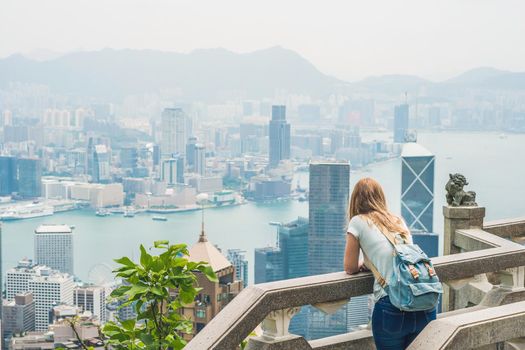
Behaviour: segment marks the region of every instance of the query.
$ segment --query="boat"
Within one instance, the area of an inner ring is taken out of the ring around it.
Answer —
[[[110,214],[110,212],[108,210],[104,209],[100,209],[96,211],[96,216],[103,217],[109,216]]]
[[[152,219],[152,220],[157,221],[166,221],[168,220],[167,217],[161,216],[154,216]]]
[[[0,221],[19,220],[46,216],[50,216],[54,214],[54,210],[53,206],[52,206],[37,202],[35,202],[30,204],[19,206],[12,207],[0,213]]]

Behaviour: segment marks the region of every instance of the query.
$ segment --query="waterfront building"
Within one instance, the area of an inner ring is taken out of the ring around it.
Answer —
[[[310,165],[309,184],[310,182],[309,203],[308,261],[308,274],[315,275],[340,271],[345,249],[347,225],[347,212],[349,199],[350,181],[350,166],[348,162],[312,162]],[[310,340],[342,333],[348,331],[347,318],[347,305],[332,315],[325,314],[313,308],[309,309],[307,324],[306,335]]]
[[[208,240],[204,230],[204,220],[202,223],[202,229],[197,243],[189,249],[188,261],[199,262],[203,261],[208,263],[214,271],[218,279],[217,283],[210,281],[203,273],[197,272],[196,274],[198,285],[202,288],[195,299],[195,302],[190,305],[186,305],[180,309],[181,314],[193,322],[193,334],[186,336],[186,339],[190,339],[207,325],[243,288],[243,282],[237,279],[235,268],[229,260],[223,255],[219,249],[210,242]]]
[[[411,231],[428,232],[433,232],[434,192],[435,164],[435,157],[432,153],[422,146],[416,143],[411,142],[404,144],[401,156],[402,165],[401,184],[401,210],[402,216]]]
[[[69,193],[70,199],[84,201],[90,204],[92,208],[101,208],[113,206],[123,206],[124,196],[123,186],[121,183],[101,184],[79,183],[65,183],[64,185],[69,187]]]
[[[14,192],[16,192],[18,187],[17,184],[16,159],[15,157],[0,156],[0,196],[10,196]]]
[[[95,145],[93,157],[93,170],[92,181],[96,183],[106,183],[111,180],[110,165],[110,155],[107,146],[102,144],[97,144],[99,145]]]
[[[196,189],[198,193],[207,193],[211,194],[212,193],[221,191],[223,188],[223,181],[222,176],[204,176],[196,175],[188,178],[188,184]]]
[[[248,261],[246,257],[246,251],[239,249],[228,249],[227,254],[227,258],[232,264],[235,268],[235,276],[236,280],[241,280],[243,283],[243,288],[247,288],[249,275],[248,265]]]
[[[26,198],[31,198],[40,197],[42,194],[42,186],[41,182],[42,168],[41,162],[39,159],[31,158],[19,158],[17,161],[18,188],[18,192],[19,196]]]
[[[35,329],[35,301],[31,292],[25,292],[15,295],[14,300],[3,300],[2,311],[2,333],[3,337],[2,340],[7,340],[14,334],[18,334],[36,330]]]
[[[73,231],[71,227],[67,225],[62,225],[42,224],[35,230],[34,241],[35,256],[36,264],[45,265],[52,269],[72,275],[74,274],[73,241]]]
[[[404,143],[409,127],[409,107],[407,103],[395,106],[394,117],[394,142],[400,143]]]
[[[161,143],[161,154],[170,157],[175,153],[184,154],[185,150],[186,141],[188,137],[187,129],[188,119],[182,108],[167,108],[162,112],[161,119],[162,138]]]
[[[284,180],[281,178],[272,178],[265,176],[252,177],[250,184],[250,193],[247,193],[249,197],[256,201],[262,201],[273,200],[281,198],[289,198],[291,191],[291,185],[290,181]]]
[[[78,287],[74,290],[73,300],[73,304],[81,308],[83,312],[87,311],[91,312],[92,315],[96,316],[100,324],[104,324],[107,320],[106,313],[106,295],[104,287],[91,285],[84,286]]]
[[[33,292],[36,306],[35,309],[35,329],[38,331],[47,331],[49,323],[49,314],[53,306],[62,303],[69,304],[73,304],[73,291],[75,287],[75,283],[71,275],[46,268],[40,270],[38,275],[32,276],[28,283],[28,290]]]
[[[269,166],[273,168],[278,166],[281,160],[288,159],[290,158],[290,124],[286,122],[286,106],[282,105],[274,105],[272,108],[272,118],[269,124]]]
[[[170,186],[174,185],[178,183],[184,183],[184,161],[183,157],[177,154],[171,158],[167,159],[163,159],[161,165],[161,181],[165,182],[166,184]]]

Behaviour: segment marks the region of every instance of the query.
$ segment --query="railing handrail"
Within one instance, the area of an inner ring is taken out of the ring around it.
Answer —
[[[272,311],[299,306],[337,301],[372,293],[373,277],[369,272],[349,276],[343,272],[326,274],[273,282],[251,286],[244,290],[235,298],[187,345],[186,349],[191,350],[214,349],[233,349],[254,330],[261,321]],[[525,265],[525,247],[480,230],[482,234],[482,240],[492,248],[438,257],[432,259],[437,273],[443,282],[471,277],[480,274],[499,271],[509,268]],[[468,230],[463,230],[466,235],[473,233]]]

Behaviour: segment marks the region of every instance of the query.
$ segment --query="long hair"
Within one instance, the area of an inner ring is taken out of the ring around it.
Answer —
[[[375,180],[371,178],[363,178],[355,184],[351,197],[349,207],[349,220],[357,215],[361,215],[376,225],[381,232],[386,233],[399,233],[403,239],[407,239],[410,234],[403,222],[401,218],[393,214],[388,210],[385,197],[384,192],[380,184]]]

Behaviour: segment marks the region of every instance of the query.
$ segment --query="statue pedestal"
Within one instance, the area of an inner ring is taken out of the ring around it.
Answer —
[[[460,251],[453,245],[454,241],[455,231],[461,229],[482,228],[485,215],[485,208],[476,206],[465,206],[459,207],[447,206],[443,206],[444,224],[444,255],[454,254]]]
[[[444,250],[443,254],[446,255],[460,253],[460,249],[455,246],[454,243],[455,234],[456,230],[464,229],[483,228],[483,222],[485,215],[485,208],[476,206],[463,206],[461,207],[445,206],[443,207],[444,223]],[[442,300],[442,311],[451,311],[456,308],[455,295],[458,291],[453,290],[450,286],[443,284],[444,292]]]

